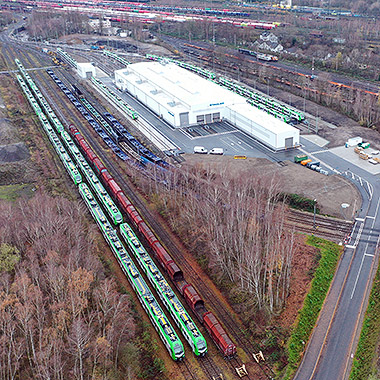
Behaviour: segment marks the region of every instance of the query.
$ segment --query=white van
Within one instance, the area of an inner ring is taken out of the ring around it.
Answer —
[[[194,153],[203,154],[207,154],[208,152],[208,151],[205,147],[201,146],[195,146],[193,151]]]
[[[212,148],[209,152],[210,154],[219,155],[223,155],[224,151],[223,148]]]

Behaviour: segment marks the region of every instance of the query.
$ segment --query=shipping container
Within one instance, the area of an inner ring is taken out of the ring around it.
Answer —
[[[296,163],[300,163],[300,162],[308,159],[308,156],[305,154],[299,154],[301,155],[296,155],[294,158],[294,162]]]

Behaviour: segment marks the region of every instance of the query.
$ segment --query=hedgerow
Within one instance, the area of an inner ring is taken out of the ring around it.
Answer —
[[[299,313],[296,325],[290,337],[287,348],[288,364],[285,373],[284,379],[290,379],[295,372],[301,360],[301,354],[304,350],[318,317],[335,272],[336,267],[341,253],[341,247],[334,243],[311,235],[307,240],[307,244],[317,247],[321,253],[321,258],[312,281],[310,290],[305,299],[303,307]]]

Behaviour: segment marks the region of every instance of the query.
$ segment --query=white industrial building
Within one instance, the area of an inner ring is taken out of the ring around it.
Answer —
[[[80,77],[84,79],[89,79],[92,77],[90,76],[95,76],[95,68],[92,63],[77,63],[77,72]]]
[[[120,90],[127,91],[134,96],[172,126],[177,128],[210,123],[222,120],[227,121],[272,148],[277,150],[299,145],[299,131],[293,127],[248,104],[245,98],[172,63],[166,62],[144,62],[130,65],[127,68],[115,71],[115,83]]]

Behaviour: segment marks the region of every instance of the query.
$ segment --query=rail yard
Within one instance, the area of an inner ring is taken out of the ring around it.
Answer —
[[[187,165],[178,153],[181,148],[179,142],[166,134],[161,142],[150,141],[139,128],[139,123],[148,126],[155,115],[141,112],[144,108],[137,100],[127,96],[121,96],[111,78],[114,72],[130,64],[130,60],[170,60],[181,67],[203,76],[248,99],[249,103],[270,115],[303,131],[309,131],[310,126],[304,113],[274,100],[222,75],[228,72],[231,77],[245,70],[231,63],[237,58],[231,55],[226,63],[209,57],[201,46],[185,44],[186,53],[207,64],[207,69],[173,58],[163,58],[157,55],[122,57],[111,51],[85,50],[51,47],[66,65],[51,68],[51,56],[31,46],[12,41],[2,34],[2,52],[9,75],[15,78],[41,124],[43,132],[65,168],[72,187],[82,199],[113,255],[113,263],[118,266],[118,273],[124,273],[139,303],[139,313],[150,320],[168,356],[183,379],[205,379],[222,380],[242,377],[246,379],[275,379],[275,373],[265,359],[260,346],[248,338],[243,324],[199,272],[193,261],[183,253],[183,248],[152,211],[130,180],[131,172],[162,182],[175,165]],[[319,236],[340,244],[358,244],[351,238],[353,226],[352,221],[293,210],[289,210],[286,219],[286,228],[306,234]],[[259,156],[263,156],[281,167],[286,167],[295,153],[286,149],[279,155],[256,141],[248,140]],[[81,60],[95,62],[101,79],[78,80],[71,69]],[[166,150],[157,148],[166,138],[176,148]],[[219,138],[225,134],[215,123],[215,137]],[[208,70],[218,68],[218,80],[213,71]],[[368,181],[368,189],[364,189],[373,198]],[[191,127],[188,132],[184,129],[181,133],[191,135]],[[359,215],[352,205],[352,215]],[[324,166],[332,171],[331,163]]]

